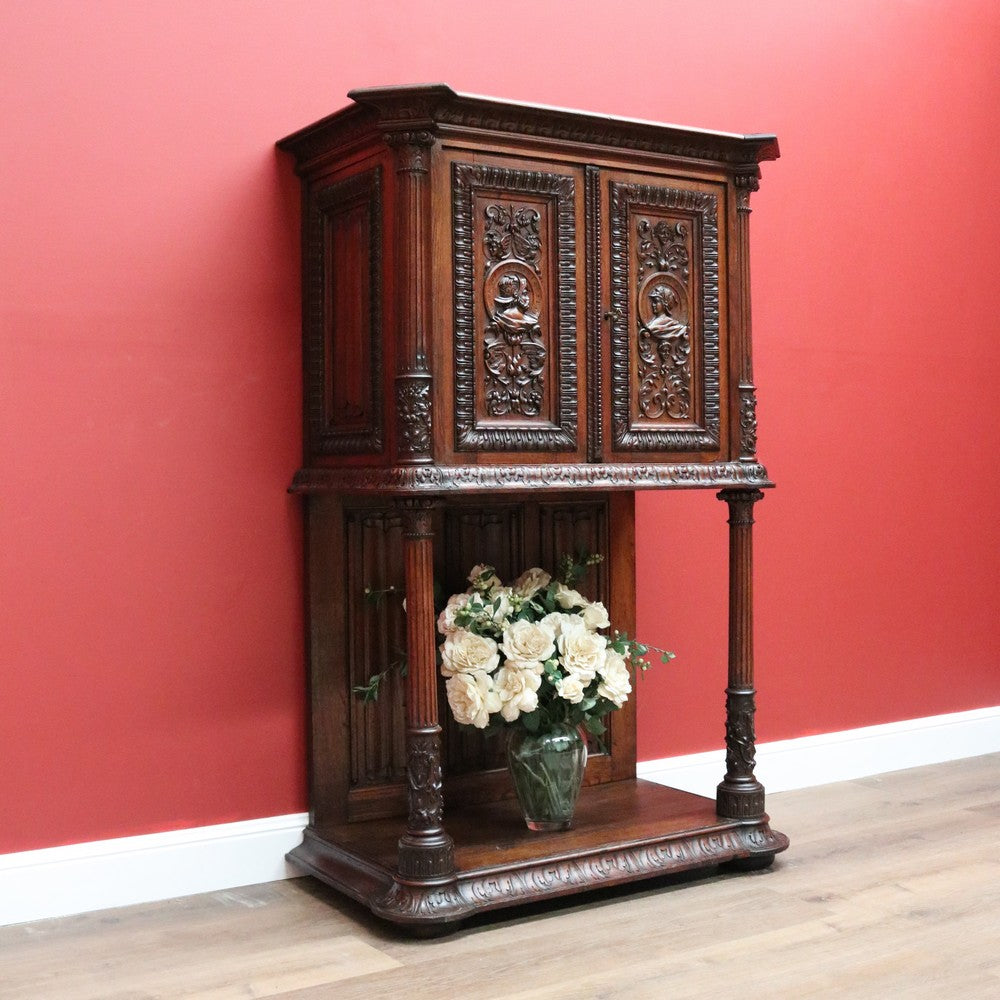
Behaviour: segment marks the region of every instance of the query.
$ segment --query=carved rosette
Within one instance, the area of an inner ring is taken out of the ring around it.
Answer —
[[[454,163],[452,177],[455,307],[455,422],[457,451],[551,451],[577,448],[575,183],[571,176],[485,165]],[[543,212],[555,218],[555,241],[551,246],[542,235],[548,231]]]
[[[714,192],[634,184],[611,183],[611,314],[612,437],[616,451],[707,451],[719,449],[721,434],[718,197]]]
[[[398,449],[401,459],[413,461],[431,461],[432,431],[431,408],[431,379],[427,372],[399,375],[396,380],[396,404]]]

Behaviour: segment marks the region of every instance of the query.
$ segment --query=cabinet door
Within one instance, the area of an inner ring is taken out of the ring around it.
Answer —
[[[726,311],[720,267],[725,260],[725,187],[721,184],[607,171],[600,174],[603,221],[598,231],[602,243],[603,303],[601,398],[604,460],[621,461],[638,456],[652,461],[709,461],[718,459],[725,436],[723,400],[726,392]]]
[[[489,453],[492,462],[580,461],[584,456],[586,382],[583,373],[583,240],[578,236],[583,224],[583,186],[581,169],[575,165],[455,150],[447,160],[452,249],[447,278],[452,290],[451,347],[454,429],[451,446],[458,462],[469,462],[471,453]]]

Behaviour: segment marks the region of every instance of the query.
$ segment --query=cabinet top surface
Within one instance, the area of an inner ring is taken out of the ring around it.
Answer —
[[[536,104],[517,102],[456,92],[444,83],[355,89],[347,95],[354,103],[280,140],[278,146],[304,160],[333,145],[352,140],[368,132],[447,131],[469,131],[503,133],[555,140],[633,149],[736,164],[756,163],[779,158],[778,144],[775,135],[729,133]]]

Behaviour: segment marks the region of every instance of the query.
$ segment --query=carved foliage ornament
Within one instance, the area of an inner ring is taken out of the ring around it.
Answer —
[[[741,458],[752,459],[756,454],[757,433],[756,398],[754,386],[740,385],[740,428]]]
[[[431,382],[428,375],[404,375],[397,378],[396,387],[397,425],[399,436],[398,448],[401,454],[413,457],[429,457],[431,449]]]
[[[410,830],[438,830],[441,825],[443,812],[442,779],[440,756],[440,740],[436,729],[432,734],[410,733],[408,743],[407,768]]]
[[[755,765],[755,743],[754,720],[755,709],[753,692],[728,691],[727,698],[726,745],[727,749],[727,778],[744,777],[752,777]]]
[[[689,267],[690,254],[688,248],[690,226],[686,223],[640,218],[637,225],[637,249],[640,298],[638,305],[638,406],[643,416],[651,420],[668,419],[686,421],[691,418],[691,333],[686,317],[690,314]]]
[[[658,462],[646,464],[584,464],[440,466],[429,465],[381,468],[361,467],[322,468],[309,467],[296,474],[291,491],[298,493],[340,492],[362,494],[380,493],[403,494],[415,491],[428,494],[459,492],[489,492],[497,490],[543,490],[582,487],[630,490],[665,486],[697,488],[723,487],[719,497],[725,501],[728,490],[735,490],[736,497],[763,495],[746,488],[772,486],[765,467],[755,462],[672,464]]]
[[[484,281],[488,303],[488,321],[485,332],[483,351],[486,411],[493,418],[510,414],[536,418],[542,410],[547,352],[538,313],[535,307],[531,276],[540,274],[539,261],[541,246],[539,231],[540,213],[529,206],[490,204],[485,208],[484,257]]]

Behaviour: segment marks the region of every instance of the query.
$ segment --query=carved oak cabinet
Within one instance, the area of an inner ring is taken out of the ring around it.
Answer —
[[[748,265],[749,198],[758,185],[759,163],[779,155],[774,136],[725,134],[472,97],[435,85],[354,90],[353,104],[278,143],[294,156],[303,191],[304,460],[291,488],[305,497],[310,679],[310,825],[289,860],[390,921],[424,933],[447,928],[481,911],[702,867],[764,868],[788,842],[770,827],[754,770],[751,525],[754,506],[771,482],[757,458]],[[715,489],[730,513],[730,638],[725,710],[727,768],[714,801],[636,779],[634,704],[612,715],[606,752],[593,752],[572,831],[531,833],[520,818],[497,745],[451,724],[436,669],[435,592],[460,592],[474,563],[492,562],[505,580],[581,546],[607,554],[580,588],[605,600],[616,628],[634,632],[634,490]],[[365,704],[351,690],[384,672],[379,699]],[[405,654],[406,676],[390,668]]]

